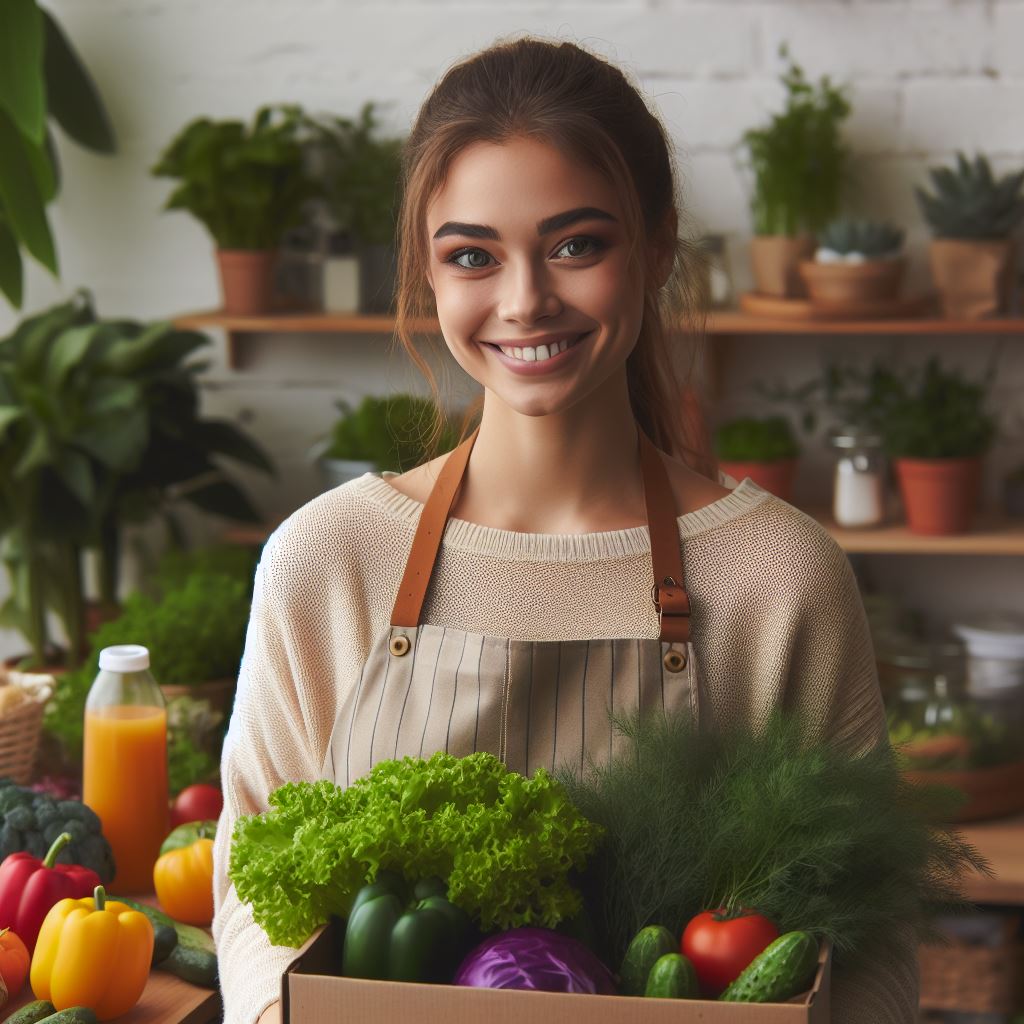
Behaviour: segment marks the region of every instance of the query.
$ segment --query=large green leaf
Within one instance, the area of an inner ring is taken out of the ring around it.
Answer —
[[[56,150],[53,144],[51,133],[47,131],[43,144],[39,145],[28,144],[26,139],[26,154],[32,167],[38,186],[40,194],[44,203],[48,203],[56,196],[58,189],[58,181],[56,159]]]
[[[76,438],[76,444],[105,465],[119,471],[131,470],[138,462],[145,450],[149,437],[148,418],[144,409],[132,408],[115,417],[109,417],[80,433]]]
[[[262,517],[243,492],[235,485],[226,479],[221,479],[210,483],[194,490],[190,490],[183,496],[185,500],[204,511],[237,521],[255,523],[261,521]]]
[[[22,407],[10,405],[4,405],[0,407],[0,438],[2,438],[8,427],[14,422],[24,417],[25,413]]]
[[[43,10],[45,28],[44,65],[48,109],[67,134],[82,145],[97,152],[110,154],[116,151],[116,137],[100,96],[90,76],[59,26],[49,13]]]
[[[46,105],[43,76],[44,28],[40,10],[35,0],[1,0],[0,5],[0,107],[7,111],[18,130],[34,141],[41,143],[44,137]],[[6,147],[0,144],[0,163],[6,156]]]
[[[23,301],[23,267],[17,239],[4,218],[0,215],[0,290],[14,307],[20,309]]]
[[[230,422],[221,420],[207,420],[196,423],[191,435],[209,454],[226,456],[273,474],[275,470],[273,464],[260,448]]]
[[[57,472],[61,480],[68,489],[81,503],[85,507],[89,507],[93,501],[95,494],[95,482],[91,466],[87,457],[70,449],[65,449],[61,452],[56,468]]]
[[[52,463],[54,459],[54,451],[49,433],[37,426],[33,431],[28,446],[12,472],[17,480],[27,477],[34,471]]]
[[[0,198],[15,233],[31,254],[52,272],[57,274],[57,262],[53,238],[46,217],[45,206],[24,138],[6,110],[0,109]]]
[[[51,393],[56,393],[61,389],[68,374],[84,359],[102,328],[102,324],[88,324],[63,331],[53,344],[46,367],[46,385]]]

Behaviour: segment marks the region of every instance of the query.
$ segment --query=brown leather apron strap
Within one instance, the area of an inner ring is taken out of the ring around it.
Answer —
[[[651,598],[659,614],[660,639],[671,642],[688,642],[690,634],[689,627],[690,605],[686,590],[678,534],[674,497],[660,452],[638,426],[641,462],[654,575]],[[471,451],[479,432],[479,425],[469,437],[450,454],[443,466],[422,511],[391,617],[391,625],[413,628],[419,625],[423,605],[452,506],[462,481]]]
[[[661,454],[638,424],[642,474],[651,544],[651,552],[654,582],[651,593],[652,601],[659,614],[660,640],[672,642],[688,642],[690,638],[690,602],[685,586],[683,563],[680,546],[674,497]]]
[[[455,448],[445,461],[421,514],[404,574],[391,617],[391,626],[415,627],[419,625],[423,603],[452,506],[462,481],[468,460],[479,431],[479,425],[462,444]]]

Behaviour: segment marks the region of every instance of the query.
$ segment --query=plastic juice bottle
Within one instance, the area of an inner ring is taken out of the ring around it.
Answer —
[[[121,895],[153,892],[153,870],[162,843],[169,832],[167,728],[166,706],[161,690],[149,670],[149,650],[140,645],[120,645],[102,649],[99,660],[100,670],[89,692],[85,708],[83,784],[83,801],[100,817],[103,833],[113,849],[116,873],[109,891]]]

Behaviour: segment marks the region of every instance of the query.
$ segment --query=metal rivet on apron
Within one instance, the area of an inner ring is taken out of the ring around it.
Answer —
[[[682,670],[686,666],[687,660],[685,653],[675,650],[670,650],[664,655],[663,662],[666,669],[670,672],[676,673]]]
[[[404,635],[398,635],[391,638],[389,645],[390,652],[394,655],[399,656],[405,655],[410,650],[410,643],[408,637]]]

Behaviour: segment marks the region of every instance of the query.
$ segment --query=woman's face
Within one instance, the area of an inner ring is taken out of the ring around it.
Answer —
[[[452,355],[468,374],[515,411],[532,416],[548,415],[572,407],[615,374],[625,374],[625,361],[636,343],[643,315],[642,283],[629,273],[623,212],[612,187],[597,172],[544,143],[522,137],[503,144],[475,143],[460,153],[451,166],[446,183],[428,208],[429,280],[434,292],[441,330]]]

